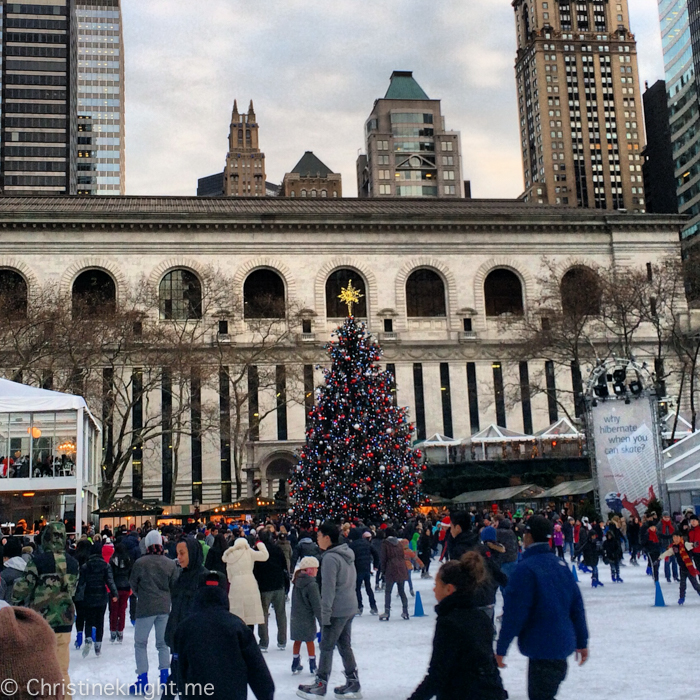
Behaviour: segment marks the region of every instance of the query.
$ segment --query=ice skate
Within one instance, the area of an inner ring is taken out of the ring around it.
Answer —
[[[390,618],[390,614],[387,610],[386,612],[379,616],[379,620],[382,621],[388,621]]]
[[[78,632],[76,638],[74,646],[75,646],[75,649],[80,649],[82,645],[83,641],[83,632]]]
[[[277,646],[278,650],[283,651],[286,649],[286,644],[287,643],[283,644],[278,643]]]
[[[115,631],[111,631],[110,634],[110,641],[111,643],[115,643],[117,639],[117,632]]]
[[[129,695],[138,695],[142,694],[146,691],[148,684],[148,678],[147,673],[143,673],[138,675],[135,683],[129,686]]]
[[[312,675],[315,675],[317,670],[316,660],[315,657],[309,657],[309,670]]]
[[[85,658],[87,657],[92,647],[92,640],[89,636],[85,641],[85,643],[82,652],[82,657]]]
[[[679,598],[678,603],[678,605],[683,606],[685,602],[685,598]]]
[[[346,682],[343,686],[339,686],[334,688],[335,697],[345,699],[347,698],[358,699],[358,700],[362,698],[361,688],[357,672],[356,670],[351,674],[346,674]]]
[[[102,643],[97,641],[94,645],[95,656],[98,657],[101,655],[101,649]]]
[[[402,619],[407,620],[411,619],[407,610],[404,610],[401,615]]]
[[[117,634],[117,642],[118,644],[122,644],[123,640],[123,632],[118,631],[116,634]]]
[[[317,676],[315,682],[310,685],[299,685],[296,696],[310,700],[320,696],[325,696],[327,692],[327,681],[322,679]]]
[[[361,617],[363,613],[363,608],[359,606],[358,611],[355,615],[355,617]]]
[[[379,615],[378,610],[376,606],[370,608],[370,614],[373,615]]]
[[[304,667],[301,664],[299,656],[294,656],[292,664],[292,674],[296,675],[300,674],[303,670]]]

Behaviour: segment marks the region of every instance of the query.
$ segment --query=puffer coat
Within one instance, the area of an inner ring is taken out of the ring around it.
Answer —
[[[264,543],[259,542],[256,550],[252,549],[245,538],[238,538],[233,546],[225,551],[221,560],[226,564],[227,577],[230,584],[229,598],[230,612],[241,618],[247,625],[264,624],[265,620],[257,581],[252,572],[256,561],[265,561],[270,557]]]

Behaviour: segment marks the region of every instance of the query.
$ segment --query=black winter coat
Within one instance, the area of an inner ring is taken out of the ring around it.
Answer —
[[[121,541],[126,547],[133,562],[135,562],[141,555],[140,544],[137,533],[130,533]]]
[[[226,576],[226,564],[224,564],[222,558],[224,552],[212,546],[209,550],[205,562],[205,568],[211,571],[214,571],[222,573]]]
[[[627,524],[627,536],[630,546],[639,546],[640,542],[640,533],[641,525],[637,523],[631,522]]]
[[[87,561],[80,569],[78,584],[76,592],[76,599],[87,607],[94,607],[105,606],[109,601],[109,596],[117,597],[118,595],[111,568],[104,560],[101,553],[91,555]]]
[[[432,557],[432,539],[430,535],[427,531],[423,531],[418,541],[417,550],[418,555],[422,562],[427,566]]]
[[[317,544],[308,537],[303,537],[298,543],[296,547],[294,547],[291,560],[291,566],[292,572],[295,568],[297,563],[305,556],[313,556],[319,559],[320,551],[321,551]]]
[[[176,652],[175,645],[175,633],[179,625],[191,612],[193,600],[197,591],[208,573],[203,564],[203,550],[198,541],[191,536],[185,540],[189,556],[189,563],[186,569],[179,569],[179,574],[173,581],[170,588],[171,600],[171,610],[169,615],[165,632],[165,640],[171,651]]]
[[[599,551],[598,546],[599,542],[597,538],[592,538],[590,532],[588,537],[580,544],[576,551],[582,553],[584,564],[587,566],[592,568],[598,566],[599,560]]]
[[[614,534],[612,538],[606,537],[603,543],[603,550],[608,563],[619,563],[623,557],[622,548],[618,539]]]
[[[355,566],[358,575],[370,573],[373,565],[375,556],[372,550],[370,542],[365,537],[361,537],[350,542],[349,546],[355,555]]]
[[[504,700],[508,697],[503,687],[493,650],[494,629],[488,614],[478,608],[474,598],[463,594],[453,593],[436,606],[437,620],[433,644],[433,650],[427,675],[408,700],[428,700],[435,697],[439,700]]]
[[[117,590],[120,591],[130,590],[131,586],[129,580],[134,562],[129,558],[120,557],[118,554],[114,554],[111,558],[109,563],[111,568]]]
[[[259,592],[269,592],[287,588],[288,584],[288,572],[286,559],[281,549],[275,544],[271,542],[266,545],[269,554],[269,558],[265,561],[255,561],[253,572],[258,584]]]
[[[373,558],[376,563],[375,565],[381,570],[381,565],[380,556],[382,547],[383,539],[378,537],[371,539],[370,546],[373,553]]]
[[[192,614],[180,623],[175,634],[175,645],[178,651],[178,685],[180,696],[189,700],[246,700],[248,684],[258,700],[272,700],[274,696],[274,683],[253,633],[240,618],[230,613],[228,609],[228,599],[224,590],[218,587],[204,587],[195,598]],[[213,639],[217,648],[223,650],[220,662],[212,662],[212,643]],[[207,684],[213,684],[213,692],[204,691]],[[190,690],[185,692],[187,684]]]
[[[518,540],[516,535],[509,520],[503,519],[498,525],[496,532],[498,543],[504,546],[505,551],[500,557],[500,564],[517,562],[519,549]]]
[[[456,538],[450,537],[448,541],[448,551],[449,559],[460,559],[464,553],[478,549],[479,542],[479,538],[478,534],[470,530],[465,532],[461,532]]]

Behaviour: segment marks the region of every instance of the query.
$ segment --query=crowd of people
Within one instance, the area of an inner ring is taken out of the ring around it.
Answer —
[[[307,666],[314,680],[300,685],[297,694],[305,699],[326,696],[335,648],[340,652],[346,683],[333,689],[337,698],[361,698],[360,675],[352,648],[352,624],[366,609],[382,623],[390,623],[393,591],[401,601],[401,620],[410,621],[408,596],[414,594],[412,576],[431,577],[431,564],[438,563],[435,584],[437,622],[428,674],[409,699],[502,700],[507,697],[500,675],[509,646],[517,636],[520,651],[529,658],[529,698],[552,700],[567,673],[567,659],[575,652],[580,663],[587,661],[588,635],[582,597],[570,567],[590,573],[593,588],[601,587],[600,564],[609,565],[612,583],[623,583],[620,566],[645,564],[650,577],[658,582],[662,568],[666,580],[680,583],[679,604],[684,604],[688,582],[700,595],[700,527],[697,514],[650,513],[643,518],[576,519],[563,512],[459,511],[415,517],[407,522],[298,522],[286,517],[241,523],[212,522],[154,528],[147,521],[143,526],[96,532],[89,526],[78,540],[67,536],[63,523],[49,523],[33,538],[23,531],[2,538],[2,569],[0,573],[0,616],[12,619],[12,630],[25,625],[45,625],[54,632],[56,666],[47,665],[46,674],[58,672],[67,684],[71,642],[85,656],[102,654],[106,619],[111,643],[122,644],[128,617],[134,626],[134,655],[137,677],[128,692],[141,695],[149,686],[148,646],[152,631],[158,655],[158,674],[149,678],[162,687],[164,700],[171,700],[189,684],[214,687],[213,698],[245,698],[249,686],[259,700],[274,698],[274,683],[263,657],[270,647],[268,621],[272,610],[276,620],[276,649],[285,650],[292,641],[291,674],[301,674]],[[226,647],[226,664],[212,664],[207,655],[212,643]],[[499,589],[504,599],[503,614],[494,620]],[[554,634],[560,643],[555,646],[542,642]]]

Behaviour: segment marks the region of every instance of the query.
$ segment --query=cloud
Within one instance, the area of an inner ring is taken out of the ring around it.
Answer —
[[[376,99],[384,95],[393,69],[411,70],[430,97],[440,99],[448,128],[462,132],[464,176],[471,179],[475,197],[516,197],[522,190],[514,69],[515,35],[511,0],[385,0],[373,3],[361,0],[196,0],[122,0],[125,31],[127,151],[127,193],[193,195],[198,178],[223,170],[233,99],[244,109],[254,99],[269,180],[279,182],[306,150],[313,150],[329,167],[342,173],[344,194],[356,195],[355,160],[363,144],[364,123]],[[656,0],[633,0],[632,27],[645,49],[639,53],[641,79],[662,77]]]

